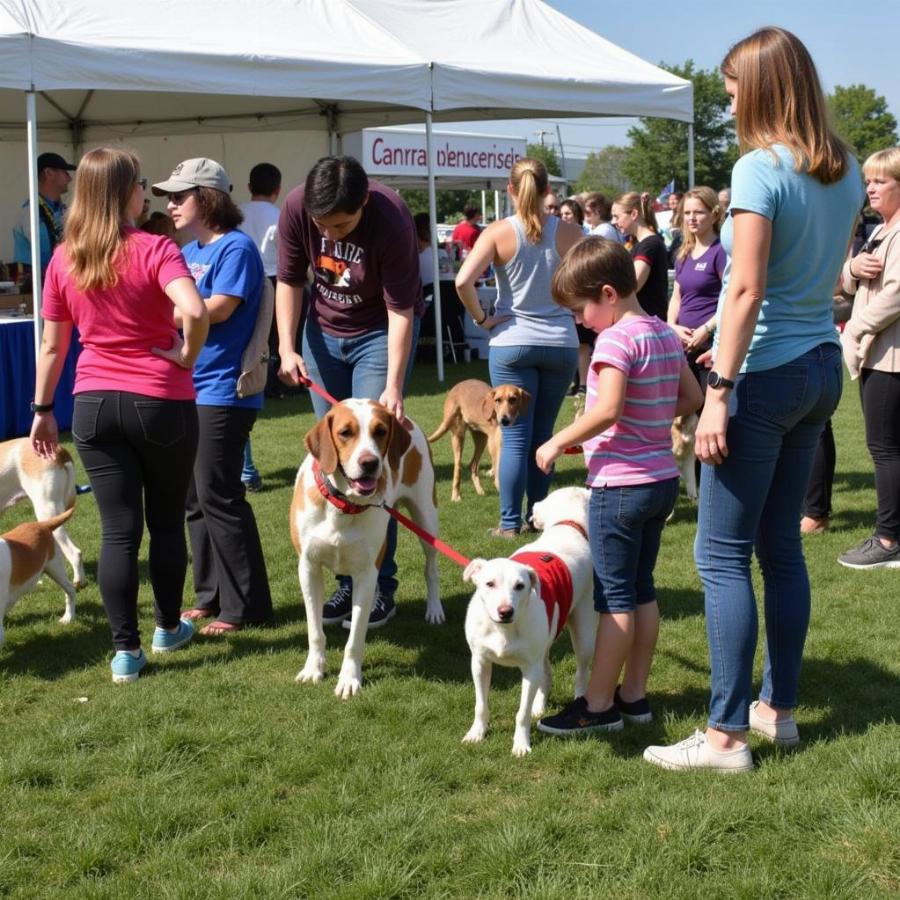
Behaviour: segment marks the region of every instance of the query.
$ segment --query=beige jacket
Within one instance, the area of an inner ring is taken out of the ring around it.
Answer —
[[[876,279],[856,280],[849,273],[849,259],[844,265],[841,278],[843,291],[855,295],[851,317],[842,335],[844,357],[852,378],[857,378],[862,367],[888,372],[900,372],[900,223],[885,232],[882,225],[873,236],[881,241],[872,254],[883,261],[883,270]]]

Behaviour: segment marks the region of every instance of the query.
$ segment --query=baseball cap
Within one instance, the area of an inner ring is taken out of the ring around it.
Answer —
[[[65,161],[61,155],[51,152],[46,152],[39,155],[37,161],[37,169],[39,173],[43,170],[48,168],[69,171],[76,171],[77,167]]]
[[[228,194],[232,187],[229,177],[223,167],[213,160],[206,158],[196,158],[186,160],[176,166],[168,180],[152,185],[152,193],[156,196],[163,196],[197,187],[206,187],[215,189]]]

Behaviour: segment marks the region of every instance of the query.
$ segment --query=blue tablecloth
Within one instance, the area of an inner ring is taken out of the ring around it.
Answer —
[[[34,414],[30,413],[30,403],[34,397],[35,381],[35,358],[33,321],[29,319],[21,322],[0,323],[0,440],[29,434]],[[73,408],[73,391],[76,363],[81,346],[75,331],[54,399],[55,405],[54,411],[60,430],[66,430],[71,427]]]

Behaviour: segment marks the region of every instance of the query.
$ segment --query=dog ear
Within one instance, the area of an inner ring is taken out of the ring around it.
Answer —
[[[476,575],[479,573],[486,561],[481,558],[475,558],[469,562],[463,573],[463,578],[464,582],[473,582]]]
[[[521,402],[520,409],[520,414],[524,413],[528,410],[532,396],[528,391],[524,389],[520,389],[520,398]]]
[[[531,585],[531,590],[539,594],[539,586],[540,584],[539,579],[535,570],[529,566],[526,566],[527,571],[530,579]]]
[[[331,426],[333,415],[329,412],[306,434],[304,441],[306,448],[313,457],[318,460],[321,470],[327,474],[332,474],[338,469],[339,459],[337,449],[332,435]]]
[[[411,437],[409,432],[405,429],[394,415],[390,413],[390,433],[388,445],[388,461],[391,468],[395,471],[399,469],[401,459],[411,445]]]
[[[486,393],[482,401],[482,414],[487,421],[496,421],[496,416],[495,399],[494,390],[491,390]]]

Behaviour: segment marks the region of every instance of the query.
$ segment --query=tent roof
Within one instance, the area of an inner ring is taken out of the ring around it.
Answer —
[[[691,120],[692,85],[628,53],[537,0],[239,0],[158,0],[140,4],[132,0],[0,0],[0,89],[0,128],[21,128],[24,104],[17,92],[33,88],[39,92],[38,120],[41,131],[100,128],[119,135],[302,127],[350,131],[370,125],[419,121],[430,107],[436,120],[489,119],[546,115],[649,115]]]

